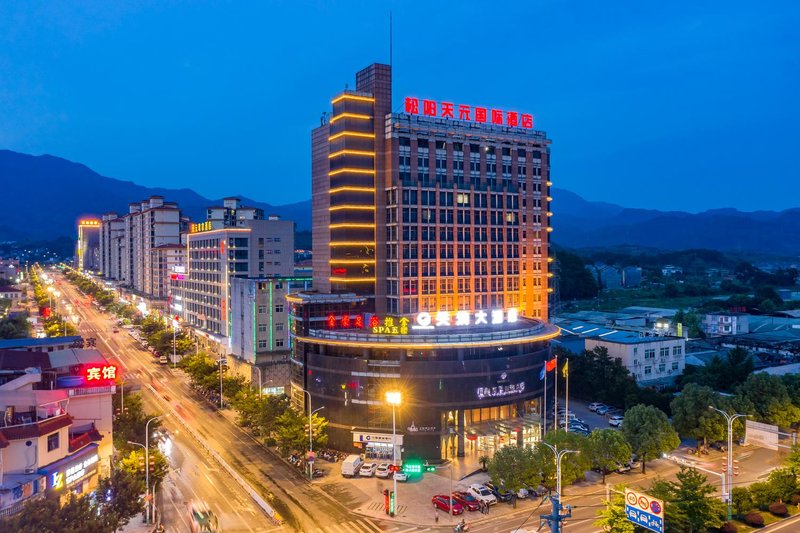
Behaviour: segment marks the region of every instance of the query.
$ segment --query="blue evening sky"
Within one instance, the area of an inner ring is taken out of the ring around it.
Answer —
[[[388,61],[388,13],[394,11],[394,106],[399,109],[405,95],[530,112],[553,141],[553,182],[592,200],[615,202],[625,206],[696,211],[710,208],[781,209],[800,205],[800,3],[732,0],[708,2],[486,1],[418,2],[396,1],[153,1],[0,2],[0,147],[35,154],[48,153],[84,163],[100,173],[150,186],[189,187],[209,197],[242,194],[277,205],[310,198],[310,133],[333,94],[354,81],[354,73],[370,63]]]

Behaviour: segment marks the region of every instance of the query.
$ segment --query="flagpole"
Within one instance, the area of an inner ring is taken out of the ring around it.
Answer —
[[[565,419],[567,426],[567,431],[569,431],[569,419],[568,421],[569,413],[569,377],[568,358],[566,364],[565,362],[564,374],[566,385],[565,407],[566,407]]]
[[[545,360],[544,373],[543,408],[543,421],[542,428],[543,426],[542,437],[546,436],[547,420],[547,405],[546,401],[547,385],[547,363]]]
[[[556,371],[554,373],[555,386],[554,395],[554,431],[558,430],[558,421],[557,417],[558,407],[558,360],[556,354],[555,359],[555,367]]]

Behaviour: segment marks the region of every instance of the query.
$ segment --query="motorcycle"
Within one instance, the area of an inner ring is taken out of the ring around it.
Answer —
[[[461,522],[454,527],[454,532],[457,533],[462,533],[468,531],[469,531],[469,527],[465,522],[463,519]]]

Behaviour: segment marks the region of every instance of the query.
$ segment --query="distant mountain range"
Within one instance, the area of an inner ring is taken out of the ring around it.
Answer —
[[[800,255],[800,207],[781,211],[742,212],[735,209],[716,209],[695,214],[678,211],[666,211],[626,208],[615,204],[588,201],[573,192],[557,188],[553,190],[553,239],[558,245],[574,248],[631,245],[668,250],[695,248],[792,256]],[[204,220],[206,207],[221,204],[221,199],[208,199],[189,189],[150,188],[100,175],[84,165],[49,155],[35,156],[0,149],[0,182],[6,203],[0,211],[0,240],[52,239],[60,236],[72,237],[77,218],[89,214],[100,215],[108,211],[127,212],[129,202],[141,201],[152,195],[163,195],[166,201],[177,202],[185,214],[194,220]],[[230,194],[241,197],[244,204],[262,208],[268,214],[295,221],[299,231],[311,229],[311,200],[285,205],[272,205],[239,195]]]

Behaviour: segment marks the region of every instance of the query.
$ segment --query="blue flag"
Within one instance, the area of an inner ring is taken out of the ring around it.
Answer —
[[[541,371],[539,376],[541,381],[545,379],[546,365],[543,365],[543,367]]]

